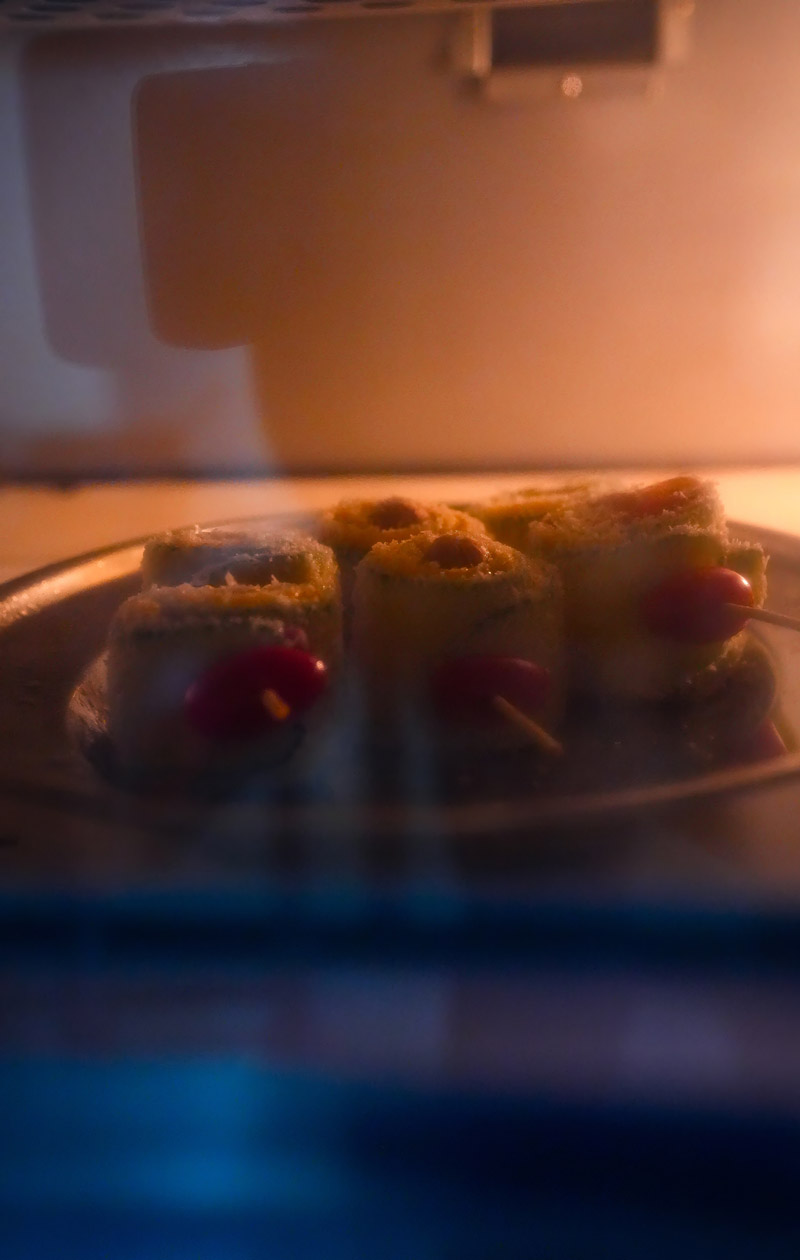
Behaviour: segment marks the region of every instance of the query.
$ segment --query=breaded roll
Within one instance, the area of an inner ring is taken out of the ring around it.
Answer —
[[[123,763],[138,769],[198,765],[217,752],[198,740],[186,723],[185,703],[188,690],[212,665],[259,646],[283,644],[299,648],[321,659],[334,674],[341,662],[341,603],[336,565],[331,553],[316,542],[311,553],[313,581],[282,582],[274,578],[265,586],[243,585],[207,574],[203,585],[154,586],[124,602],[110,627],[107,666],[110,733]]]
[[[428,503],[398,496],[377,500],[345,499],[322,515],[318,531],[320,539],[333,549],[340,566],[344,603],[349,608],[355,567],[375,544],[402,541],[424,533],[460,532],[481,537],[487,535],[483,523],[467,513],[440,503]]]
[[[425,712],[432,673],[444,660],[490,656],[533,661],[552,676],[552,690],[541,716],[550,721],[560,708],[562,635],[559,576],[550,565],[532,559],[496,541],[468,533],[439,534],[425,531],[405,540],[376,544],[356,568],[352,647],[355,664],[362,676],[376,722],[390,729],[412,708]],[[519,742],[519,734],[507,724],[499,723],[494,736],[502,742]]]
[[[329,550],[309,535],[290,529],[250,530],[224,526],[210,527],[192,526],[171,531],[150,539],[145,545],[141,568],[143,586],[175,586],[191,582],[220,584],[230,575],[232,580],[243,585],[261,586],[274,580],[299,585],[328,579],[333,572],[333,556]]]
[[[744,633],[713,643],[676,642],[648,630],[642,610],[649,593],[674,574],[720,567],[737,571],[751,583],[755,605],[762,604],[766,594],[765,559],[761,548],[735,542],[729,536],[723,505],[713,483],[687,475],[612,493],[579,498],[565,509],[529,526],[528,547],[557,566],[564,586],[565,639],[573,686],[596,694],[632,699],[657,699],[714,685],[715,679],[741,656]]]

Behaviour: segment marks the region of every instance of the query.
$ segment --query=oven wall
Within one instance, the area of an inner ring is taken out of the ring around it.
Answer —
[[[0,48],[0,174],[6,229],[0,236],[0,376],[0,463],[6,473],[193,472],[646,462],[759,461],[800,457],[800,75],[800,6],[793,0],[698,0],[691,56],[665,78],[664,91],[490,104],[460,82],[448,59],[456,17],[397,16],[230,31],[96,31],[5,41]]]

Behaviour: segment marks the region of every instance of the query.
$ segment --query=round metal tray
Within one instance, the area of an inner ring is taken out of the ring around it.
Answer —
[[[581,869],[595,872],[595,888],[607,887],[609,879],[644,887],[663,876],[707,889],[722,877],[725,887],[758,885],[784,895],[800,877],[800,844],[786,843],[785,819],[800,803],[800,753],[794,751],[765,762],[659,779],[651,760],[643,782],[616,782],[609,791],[576,782],[561,790],[534,780],[521,790],[507,791],[499,780],[482,792],[473,785],[464,794],[433,792],[418,775],[407,791],[359,791],[351,779],[345,791],[294,785],[292,791],[246,790],[203,798],[133,793],[100,775],[68,734],[65,716],[77,685],[103,648],[109,620],[120,601],[136,588],[141,541],[89,554],[10,583],[0,590],[0,646],[4,682],[0,704],[4,755],[0,778],[0,867],[12,881],[40,886],[201,888],[240,885],[273,871],[368,871],[379,878],[389,872],[501,874]],[[770,554],[770,606],[783,612],[800,614],[800,540],[736,525],[736,535],[762,542]],[[758,628],[776,669],[784,730],[800,729],[800,639],[787,631]],[[755,840],[774,833],[783,840],[761,846]]]

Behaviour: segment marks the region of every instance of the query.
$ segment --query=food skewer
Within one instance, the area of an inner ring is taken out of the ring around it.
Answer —
[[[332,551],[316,540],[296,533],[248,535],[213,529],[177,531],[149,543],[143,573],[145,590],[123,602],[110,627],[107,665],[109,728],[122,770],[163,779],[228,770],[232,765],[271,765],[307,742],[310,747],[328,712],[327,693],[338,672],[342,650],[338,570]],[[213,562],[196,571],[195,564],[211,557]]]
[[[725,639],[739,632],[751,619],[800,632],[800,619],[757,606],[751,585],[743,575],[723,567],[708,567],[678,572],[648,593],[643,604],[644,617],[649,628],[670,638],[699,643]]]
[[[612,493],[577,495],[562,509],[529,526],[528,549],[556,565],[564,585],[565,637],[572,690],[616,700],[658,701],[702,687],[735,665],[744,649],[745,609],[765,602],[764,555],[760,547],[731,539],[721,501],[713,483],[686,476]],[[732,612],[726,604],[742,605]]]
[[[445,719],[483,724],[494,715],[499,715],[526,736],[527,741],[549,756],[562,756],[565,748],[534,715],[546,713],[553,688],[551,672],[529,659],[497,654],[482,654],[447,658],[438,664],[431,678],[431,698],[435,710]]]
[[[433,533],[425,530],[410,539],[376,545],[356,569],[352,654],[366,689],[374,724],[386,742],[403,741],[409,714],[429,727],[437,744],[450,750],[480,747],[495,750],[532,745],[553,757],[562,748],[546,728],[558,718],[562,701],[560,584],[553,568],[494,540],[465,532]]]
[[[324,661],[308,652],[285,644],[256,646],[217,661],[199,675],[188,689],[185,702],[185,713],[190,724],[199,734],[213,740],[254,738],[303,714],[322,698],[329,686],[328,671]]]

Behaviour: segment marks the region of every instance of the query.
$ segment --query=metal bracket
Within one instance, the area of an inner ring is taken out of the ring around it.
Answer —
[[[694,0],[550,0],[534,4],[477,8],[461,13],[452,46],[453,64],[458,75],[476,85],[487,99],[495,101],[561,99],[571,101],[599,96],[636,95],[659,95],[664,91],[666,71],[684,63],[690,54]],[[539,40],[528,16],[534,12],[550,19],[557,15],[560,27],[556,40],[541,22]],[[587,23],[602,15],[611,19],[595,49],[591,48],[592,30]],[[652,32],[648,47],[640,47],[642,24]],[[570,43],[575,47],[574,57],[569,55]]]

